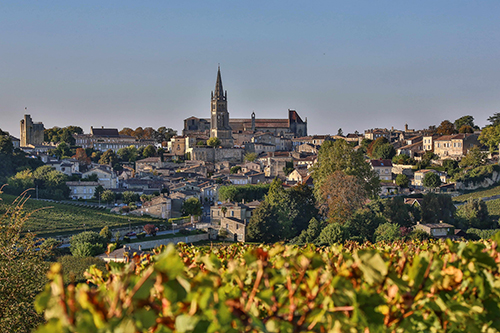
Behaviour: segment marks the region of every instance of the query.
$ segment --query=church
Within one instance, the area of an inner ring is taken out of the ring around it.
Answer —
[[[193,116],[184,120],[183,136],[196,135],[204,135],[212,137],[217,137],[221,140],[222,146],[228,148],[234,146],[234,137],[242,135],[250,135],[254,133],[261,132],[272,134],[272,135],[290,138],[307,136],[307,117],[304,122],[295,110],[288,110],[288,118],[280,119],[276,119],[256,118],[255,113],[251,113],[251,118],[235,119],[230,119],[227,107],[227,91],[223,90],[220,66],[218,69],[215,89],[212,93],[211,100],[211,118],[198,118]]]

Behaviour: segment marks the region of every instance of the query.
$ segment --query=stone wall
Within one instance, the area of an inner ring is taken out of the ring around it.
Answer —
[[[205,161],[214,163],[224,161],[230,161],[235,163],[239,163],[243,161],[244,150],[237,148],[222,148],[200,147],[196,147],[188,150],[191,156],[191,160]]]
[[[148,249],[155,248],[161,245],[166,245],[170,243],[176,244],[182,242],[189,244],[209,239],[209,233],[194,235],[186,236],[181,236],[172,238],[164,239],[150,240],[142,242],[137,242],[129,244],[131,247],[138,248],[140,245],[142,249]]]

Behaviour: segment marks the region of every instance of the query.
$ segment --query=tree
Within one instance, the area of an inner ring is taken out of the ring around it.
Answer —
[[[495,114],[491,116],[487,119],[491,124],[492,126],[496,126],[500,125],[500,113],[495,113]]]
[[[404,199],[399,196],[384,201],[383,216],[390,222],[398,225],[404,227],[410,227],[414,225],[416,221],[413,221],[411,212],[412,210],[411,206],[404,203]]]
[[[478,139],[484,145],[488,146],[491,153],[492,152],[498,150],[498,146],[500,143],[500,123],[496,125],[494,125],[486,126],[486,127],[482,129],[481,133]]]
[[[337,136],[343,136],[343,133],[342,128],[339,128],[337,134]]]
[[[328,245],[333,245],[339,243],[343,243],[347,238],[348,240],[348,235],[347,231],[344,226],[338,223],[329,223],[321,232],[316,243]]]
[[[106,241],[107,243],[111,241],[112,236],[112,232],[109,230],[108,226],[106,226],[102,228],[99,234],[99,236],[103,237]]]
[[[424,187],[434,189],[440,186],[441,185],[441,181],[439,176],[437,173],[431,172],[427,172],[424,177],[423,182]]]
[[[455,134],[456,132],[454,124],[447,120],[444,120],[436,130],[436,134],[443,135],[448,135]]]
[[[387,222],[387,220],[383,217],[381,213],[378,213],[369,206],[366,206],[357,210],[351,217],[345,226],[349,233],[352,238],[359,238],[365,240],[372,241],[375,231],[379,225]]]
[[[153,157],[156,155],[156,150],[154,146],[150,145],[149,145],[145,147],[142,155],[144,158]]]
[[[397,155],[392,158],[392,163],[395,164],[409,165],[413,165],[416,163],[414,159],[405,154],[399,154],[401,155]]]
[[[389,143],[388,139],[384,137],[380,137],[370,143],[367,147],[366,153],[370,156],[370,157],[375,158],[374,153],[377,147]]]
[[[136,202],[140,200],[140,199],[139,195],[132,191],[124,191],[122,194],[122,199],[123,203],[127,204],[127,205],[133,202]]]
[[[244,160],[248,162],[252,162],[256,160],[257,158],[257,154],[252,152],[251,152],[244,154]]]
[[[104,253],[107,242],[106,238],[93,231],[87,231],[75,235],[71,237],[70,242],[70,250],[74,257],[78,257],[95,256]]]
[[[358,208],[363,207],[368,197],[365,187],[361,180],[354,176],[350,176],[341,171],[336,171],[324,181],[319,192],[322,200],[318,202],[320,210],[328,219],[330,223],[337,223],[344,224]]]
[[[109,149],[102,154],[99,160],[99,164],[108,164],[112,166],[113,166],[119,162],[117,157],[113,150]]]
[[[473,129],[475,126],[474,121],[474,117],[470,116],[471,115],[467,115],[459,118],[454,122],[454,126],[456,130],[460,130],[463,126],[467,126]],[[458,131],[461,133],[465,133],[466,132],[462,132]]]
[[[374,242],[384,241],[388,242],[392,242],[400,239],[401,237],[400,226],[396,224],[387,222],[387,223],[382,224],[375,230],[374,237]]]
[[[115,193],[110,190],[106,190],[102,192],[101,196],[101,200],[108,203],[115,200]]]
[[[212,137],[208,139],[207,142],[208,145],[214,148],[219,147],[221,144],[221,140],[218,138],[216,137]]]
[[[273,206],[268,202],[264,201],[255,209],[250,219],[249,223],[247,227],[247,237],[249,241],[268,243],[277,242],[280,238],[280,232],[281,234],[280,226],[278,222],[278,216]]]
[[[336,171],[343,171],[346,175],[355,176],[362,182],[368,197],[377,197],[380,191],[380,181],[378,175],[365,160],[363,153],[359,151],[355,151],[345,140],[338,140],[334,142],[325,141],[320,148],[318,156],[318,161],[313,167],[312,175],[314,182],[314,193],[318,202],[322,201],[320,190],[326,179]]]
[[[121,160],[125,162],[134,162],[137,160],[138,154],[137,148],[132,145],[128,147],[120,148],[117,152],[117,154],[120,159]]]
[[[71,151],[69,146],[65,142],[61,142],[57,147],[57,148],[53,150],[53,154],[58,158],[60,159],[67,158],[71,156]]]
[[[307,229],[303,230],[302,231],[299,236],[296,237],[293,241],[293,243],[298,244],[305,244],[314,242],[320,235],[322,230],[322,224],[314,217],[309,221]]]
[[[225,217],[227,212],[227,208],[228,207],[225,206],[221,207],[221,211],[224,217]]]
[[[241,166],[234,166],[230,168],[230,174],[236,174],[241,170]]]
[[[186,215],[194,216],[198,216],[202,215],[202,206],[200,202],[197,198],[190,198],[185,201],[184,202],[181,209],[183,216],[188,216]]]
[[[9,207],[5,207],[4,212],[0,217],[0,332],[30,332],[40,324],[44,322],[43,315],[37,313],[33,305],[36,295],[43,290],[46,280],[46,273],[48,266],[44,259],[51,254],[49,247],[37,246],[38,241],[33,233],[23,232],[26,222],[30,217],[31,213],[25,211],[23,205],[27,197],[22,197]]]
[[[474,131],[473,127],[466,125],[464,125],[460,127],[458,131],[460,133],[474,133]]]
[[[422,223],[438,223],[442,221],[446,223],[452,223],[454,218],[456,209],[450,195],[440,195],[433,193],[429,193],[424,196],[421,206],[422,216]]]
[[[293,161],[287,161],[284,167],[283,166],[283,171],[285,175],[286,176],[287,176],[292,172],[293,172],[295,168],[294,169]]]
[[[468,151],[467,155],[463,157],[459,164],[460,168],[468,168],[472,169],[486,164],[487,157],[486,154],[482,153],[479,147],[478,146],[474,146],[473,148]]]
[[[172,137],[177,135],[177,131],[176,131],[171,128],[167,128],[163,126],[158,128],[158,130],[154,133],[154,137],[153,138],[158,144],[162,144],[162,146],[166,146],[166,144],[171,138]]]
[[[398,174],[396,177],[395,182],[396,180],[396,185],[397,185],[402,188],[407,188],[409,185],[410,180],[409,179],[405,174]]]
[[[85,149],[81,148],[77,148],[74,156],[72,157],[79,161],[80,165],[88,165],[92,162],[91,161],[90,157],[87,156],[86,151]]]
[[[491,223],[490,217],[486,203],[481,199],[471,199],[457,209],[456,214],[457,220],[455,226],[459,227],[466,230],[470,228],[484,229],[491,228],[496,228],[498,225],[498,223]]]
[[[143,228],[146,233],[147,234],[151,236],[156,236],[157,230],[157,228],[152,224],[146,224]]]
[[[8,132],[4,132],[0,129],[0,154],[12,155],[13,151],[14,151],[14,147],[11,139]]]
[[[376,146],[373,152],[373,157],[376,159],[392,159],[397,153],[393,145],[389,143],[385,143],[387,144],[383,144]]]

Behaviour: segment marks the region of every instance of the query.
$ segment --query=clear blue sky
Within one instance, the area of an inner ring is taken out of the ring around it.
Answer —
[[[228,92],[228,106],[231,117],[249,117],[254,110],[258,118],[286,118],[288,108],[296,109],[303,118],[308,117],[309,133],[335,134],[340,126],[345,132],[376,127],[403,128],[406,122],[413,128],[421,128],[470,114],[480,126],[485,125],[487,116],[500,111],[500,1],[280,1],[6,1],[0,2],[0,127],[19,137],[19,122],[26,106],[35,121],[42,121],[46,127],[76,125],[88,132],[91,126],[122,127],[168,126],[181,131],[183,119],[190,116],[209,117],[210,91],[214,89],[217,67],[220,62],[224,87]]]

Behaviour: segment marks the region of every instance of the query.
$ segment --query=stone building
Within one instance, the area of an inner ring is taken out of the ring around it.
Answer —
[[[482,147],[478,139],[479,135],[475,133],[470,134],[465,134],[447,135],[439,137],[434,140],[434,153],[438,155],[440,159],[451,158],[459,159],[467,154],[469,150],[476,146]]]
[[[30,115],[26,114],[20,122],[20,146],[25,147],[29,145],[34,145],[32,146],[41,145],[44,141],[44,126],[42,122],[38,122],[34,123]]]
[[[132,136],[119,134],[118,129],[112,128],[103,128],[105,127],[97,128],[91,127],[90,134],[74,134],[75,144],[84,148],[92,148],[101,151],[106,151],[110,149],[116,152],[120,149],[132,146],[136,148],[145,147],[149,145],[155,145],[154,140],[139,140]]]
[[[221,146],[225,148],[230,148],[234,146],[234,141],[232,135],[232,130],[229,123],[229,114],[227,108],[227,91],[223,90],[221,75],[219,66],[218,70],[215,91],[211,95],[211,110],[210,133],[210,138],[217,137],[221,142]]]
[[[159,196],[153,197],[151,201],[144,202],[141,208],[133,211],[132,213],[136,215],[141,215],[141,216],[145,214],[154,217],[164,219],[168,219],[172,217],[172,200],[167,195],[163,194]]]

